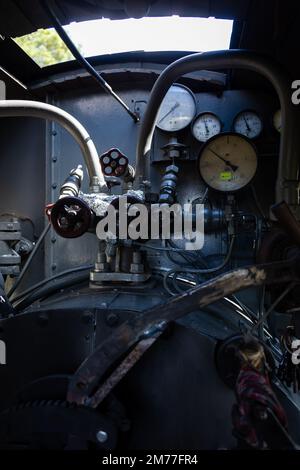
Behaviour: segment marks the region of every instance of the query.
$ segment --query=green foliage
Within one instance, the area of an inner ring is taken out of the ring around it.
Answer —
[[[14,39],[17,44],[40,66],[42,67],[65,61],[72,60],[73,56],[58,35],[54,29],[40,29],[32,33],[15,39]]]

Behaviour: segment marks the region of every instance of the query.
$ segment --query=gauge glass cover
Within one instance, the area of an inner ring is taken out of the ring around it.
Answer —
[[[251,139],[257,138],[261,134],[263,126],[262,121],[260,117],[256,112],[252,111],[243,111],[237,115],[234,121],[234,131]]]
[[[171,86],[164,98],[159,109],[156,121],[156,126],[162,130],[172,132],[181,130],[190,124],[196,113],[196,104],[194,96],[190,90],[183,86],[175,84]]]
[[[199,115],[195,120],[192,125],[192,133],[195,138],[196,139],[201,142],[205,142],[212,137],[220,133],[221,131],[221,121],[216,115],[212,113],[207,112]]]
[[[257,153],[255,148],[251,141],[241,135],[232,133],[223,133],[207,141],[200,154],[198,162],[200,175],[208,186],[218,191],[227,192],[232,192],[240,189],[249,184],[255,175],[257,168]]]

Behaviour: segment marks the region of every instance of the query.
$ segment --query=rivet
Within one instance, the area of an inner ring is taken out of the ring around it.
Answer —
[[[98,442],[103,443],[107,441],[108,437],[107,433],[105,431],[99,430],[96,435],[96,437],[98,441]]]

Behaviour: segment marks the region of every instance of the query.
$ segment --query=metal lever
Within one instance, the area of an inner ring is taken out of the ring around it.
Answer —
[[[240,268],[221,275],[169,300],[164,304],[134,315],[126,322],[116,329],[114,333],[103,341],[92,354],[83,363],[75,373],[70,382],[67,396],[67,400],[82,405],[90,402],[93,392],[99,387],[101,379],[108,369],[114,364],[134,345],[143,338],[144,333],[158,323],[173,321],[193,311],[198,310],[222,298],[247,287],[282,282],[300,281],[299,272],[299,258],[293,259],[295,260]]]

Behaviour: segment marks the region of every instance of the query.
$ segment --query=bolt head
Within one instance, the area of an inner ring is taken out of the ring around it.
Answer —
[[[109,326],[114,326],[118,323],[119,319],[119,317],[116,313],[112,312],[108,314],[106,318],[106,322],[108,325]]]
[[[96,435],[96,438],[99,443],[105,443],[107,441],[108,437],[107,433],[105,431],[101,430],[99,430]]]
[[[133,274],[139,274],[144,272],[144,265],[141,263],[131,263],[130,268],[130,272]]]

